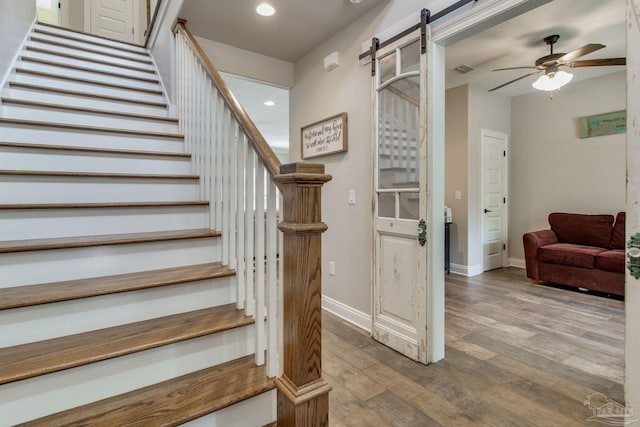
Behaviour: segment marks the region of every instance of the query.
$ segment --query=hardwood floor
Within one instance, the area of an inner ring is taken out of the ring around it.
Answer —
[[[446,279],[446,347],[445,360],[426,366],[414,362],[375,341],[362,331],[327,313],[323,317],[323,376],[334,386],[330,396],[330,426],[479,426],[583,426],[594,413],[583,403],[593,392],[599,392],[620,403],[624,403],[624,302],[562,289],[529,284],[522,269],[506,268],[470,278],[450,274]]]

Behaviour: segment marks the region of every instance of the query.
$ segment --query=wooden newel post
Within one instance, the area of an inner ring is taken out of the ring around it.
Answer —
[[[284,265],[283,286],[284,299],[283,304],[283,373],[276,381],[278,390],[277,423],[279,427],[328,426],[328,393],[332,387],[322,378],[321,355],[321,235],[328,228],[321,220],[321,193],[323,184],[332,178],[324,173],[324,165],[295,163],[281,166],[280,173],[275,179],[281,189],[284,199],[283,219],[279,226],[283,234],[283,261]]]

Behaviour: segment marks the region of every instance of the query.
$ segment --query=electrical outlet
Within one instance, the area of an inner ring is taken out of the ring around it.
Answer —
[[[461,200],[462,196],[461,198],[461,192],[460,190],[456,190],[454,196],[455,200]]]
[[[335,276],[335,263],[334,261],[330,261],[329,264],[329,275],[334,276]]]

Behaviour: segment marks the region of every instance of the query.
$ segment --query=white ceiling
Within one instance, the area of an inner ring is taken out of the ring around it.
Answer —
[[[446,87],[451,88],[466,83],[472,83],[490,89],[535,70],[514,70],[491,72],[497,68],[533,65],[536,59],[549,53],[549,48],[542,39],[548,35],[557,34],[561,37],[554,47],[554,53],[569,52],[589,43],[602,43],[607,47],[580,58],[587,59],[625,57],[625,0],[555,0],[531,11],[454,44],[446,47]],[[605,67],[572,68],[564,67],[565,71],[573,73],[575,81],[593,77],[597,75],[625,70],[623,66],[609,66]],[[531,76],[496,91],[507,96],[515,96],[525,93],[535,91],[531,86],[538,76]],[[477,69],[467,74],[461,74],[453,69],[462,64],[467,64]]]
[[[208,39],[290,62],[295,62],[312,49],[378,5],[389,0],[363,0],[358,4],[353,4],[347,0],[185,0],[179,16],[187,20],[189,28],[194,34]],[[255,11],[256,5],[266,1],[276,9],[275,15],[268,17],[260,17]]]
[[[542,40],[546,35],[559,34],[560,38],[554,52],[568,52],[590,43],[602,43],[608,47],[581,58],[586,59],[625,57],[625,0],[555,0],[529,12],[446,47],[446,88],[469,83],[489,89],[526,74],[529,70],[520,70],[491,72],[496,68],[533,65],[536,59],[549,53],[548,47]],[[216,0],[213,8],[211,0],[185,0],[180,16],[187,19],[189,28],[197,35],[254,52],[289,61],[294,61],[376,6],[389,0],[364,0],[357,6],[346,0],[270,0],[278,12],[273,18],[261,18],[253,11],[260,0]],[[288,145],[288,91],[241,78],[228,81],[234,93],[272,145],[281,147]],[[592,77],[599,74],[621,71],[624,66],[578,68],[570,69],[576,81]],[[496,91],[508,97],[534,91],[531,85],[537,76],[532,76]],[[461,64],[473,66],[476,70],[462,75],[453,69]],[[262,104],[268,98],[274,99],[277,105],[268,108]]]

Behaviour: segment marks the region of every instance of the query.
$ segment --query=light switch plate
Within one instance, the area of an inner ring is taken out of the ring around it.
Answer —
[[[355,205],[356,201],[356,191],[354,190],[349,190],[348,194],[349,196],[349,204],[351,205]]]

